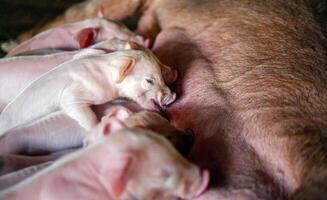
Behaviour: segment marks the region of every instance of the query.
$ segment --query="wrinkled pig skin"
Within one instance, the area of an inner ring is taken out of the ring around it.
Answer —
[[[325,37],[314,17],[309,1],[284,1],[280,0],[270,1],[253,1],[237,0],[233,1],[211,0],[185,0],[119,1],[111,0],[95,1],[91,0],[69,9],[66,14],[51,24],[79,20],[95,14],[85,8],[102,9],[105,17],[118,20],[143,11],[138,30],[145,35],[156,32],[158,25],[161,30],[153,49],[164,63],[175,66],[179,73],[176,89],[179,99],[167,111],[173,123],[181,128],[192,130],[197,137],[191,155],[192,161],[209,168],[214,177],[212,188],[198,199],[281,199],[289,197],[296,199],[324,199],[327,195],[326,183],[327,177],[326,133],[327,127],[327,85]]]
[[[13,56],[18,55],[24,52],[36,50],[47,49],[72,50],[76,50],[87,47],[98,42],[114,38],[117,38],[123,40],[131,40],[143,44],[143,38],[133,33],[129,30],[123,25],[115,22],[104,19],[98,18],[93,19],[88,19],[83,21],[70,24],[66,24],[62,26],[45,31],[22,43],[17,46],[8,53],[7,56]]]
[[[186,160],[161,136],[153,132],[144,130],[125,129],[114,134],[111,134],[99,142],[85,149],[78,151],[63,158],[57,161],[50,166],[26,180],[0,193],[0,199],[78,199],[142,199],[146,200],[155,199],[162,199],[191,198],[198,195],[205,190],[209,180],[209,175],[207,171],[202,171],[197,167]],[[109,122],[104,121],[98,126],[105,126]],[[100,128],[98,130],[104,130]]]

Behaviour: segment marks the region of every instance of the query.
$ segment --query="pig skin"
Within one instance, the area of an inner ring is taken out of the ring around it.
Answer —
[[[183,129],[190,129],[197,135],[191,157],[196,163],[210,168],[214,178],[212,189],[198,199],[282,199],[290,197],[296,199],[324,199],[327,195],[326,183],[327,177],[326,131],[327,127],[327,67],[325,43],[326,39],[316,21],[309,1],[287,1],[277,0],[273,1],[245,0],[226,1],[220,0],[162,0],[134,1],[130,0],[120,1],[111,0],[95,1],[90,0],[68,10],[66,14],[48,26],[93,16],[101,8],[106,18],[119,20],[140,12],[144,13],[139,25],[140,32],[147,36],[162,30],[155,40],[154,51],[165,64],[175,64],[180,77],[176,85],[176,90],[180,99],[166,111],[174,124]]]
[[[70,59],[72,59],[76,52],[63,52],[49,55],[35,56],[29,56],[15,57],[0,59],[0,113],[8,103],[12,100],[27,86],[36,78],[52,69],[58,65]]]

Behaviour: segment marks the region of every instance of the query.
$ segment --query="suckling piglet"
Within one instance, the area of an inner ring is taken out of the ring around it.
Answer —
[[[139,129],[124,129],[110,134],[102,140],[93,144],[89,147],[67,156],[59,160],[51,166],[45,169],[17,185],[6,190],[0,195],[0,199],[14,200],[15,199],[31,199],[36,200],[45,198],[49,200],[56,199],[81,199],[79,200],[88,199],[115,199],[130,200],[128,199],[157,200],[162,199],[167,200],[181,198],[186,199],[195,197],[202,193],[207,187],[209,180],[209,175],[206,170],[202,171],[198,167],[184,159],[165,138],[151,131]],[[108,123],[112,123],[107,120],[102,121],[95,131],[104,130]]]
[[[106,54],[91,55],[72,60],[64,63],[51,70],[33,82],[26,88],[10,103],[5,108],[0,116],[0,136],[2,136],[8,131],[19,126],[27,124],[39,118],[55,111],[62,110],[70,117],[76,120],[84,129],[89,130],[98,123],[98,119],[90,107],[90,105],[96,105],[105,103],[117,97],[122,96],[127,97],[137,102],[143,107],[147,109],[158,109],[158,106],[165,106],[173,102],[176,97],[165,84],[161,71],[161,64],[150,51],[135,50],[129,49]]]

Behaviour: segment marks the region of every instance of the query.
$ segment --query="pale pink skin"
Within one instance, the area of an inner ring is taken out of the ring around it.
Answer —
[[[17,46],[6,55],[9,56],[14,56],[26,52],[34,50],[47,49],[72,50],[76,50],[80,49],[79,38],[81,31],[90,28],[94,28],[94,37],[91,38],[90,45],[105,40],[116,38],[124,40],[131,40],[143,44],[143,40],[142,37],[138,36],[127,29],[124,25],[120,24],[100,18],[96,18],[94,19],[90,19],[70,24],[66,24],[62,26],[49,30],[45,31],[22,43]]]
[[[40,76],[54,68],[60,64],[72,59],[76,54],[82,54],[86,51],[87,52],[91,49],[101,49],[102,51],[109,52],[124,49],[127,43],[128,42],[116,39],[108,40],[96,44],[86,49],[82,50],[70,51],[64,51],[47,55],[37,55],[23,56],[11,57],[0,59],[0,113],[7,104],[11,101],[25,88],[34,80]]]
[[[187,198],[191,198],[200,194],[205,190],[209,180],[209,175],[207,171],[202,172],[194,165],[190,163],[180,156],[166,140],[152,132],[141,130],[128,130],[126,129],[110,135],[101,141],[85,149],[74,153],[59,160],[52,165],[19,184],[4,191],[0,195],[0,199],[14,200],[17,199],[77,199],[115,199],[120,196],[123,199],[133,199],[130,197],[135,197],[146,200],[157,199],[175,199],[178,197]],[[105,126],[107,122],[103,122],[98,126]]]
[[[56,66],[72,58],[77,52],[66,52],[64,53],[59,53],[51,55],[33,56],[14,57],[6,58],[0,60],[0,113],[4,107],[26,87],[33,80],[52,69]]]

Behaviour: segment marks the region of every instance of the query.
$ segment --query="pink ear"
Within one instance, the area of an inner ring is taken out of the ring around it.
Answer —
[[[81,50],[82,49],[88,47],[94,43],[96,39],[99,29],[100,28],[84,28],[75,35],[74,38],[79,44]]]
[[[176,69],[174,69],[165,65],[162,65],[161,70],[163,77],[167,85],[169,85],[173,83],[177,80],[178,73]]]
[[[132,157],[129,155],[125,155],[115,158],[114,155],[109,164],[108,162],[107,168],[109,169],[105,169],[104,175],[106,175],[102,178],[104,178],[108,181],[110,186],[111,186],[113,195],[114,195],[115,199],[120,197],[124,191],[126,187],[128,179],[128,172],[131,166],[132,162]]]
[[[105,121],[101,122],[102,124],[102,131],[103,135],[109,135],[110,133],[118,131],[123,129],[126,128],[124,124],[120,121],[117,119],[113,117],[108,116],[110,117],[108,118],[104,118]]]
[[[125,61],[127,61],[122,68],[122,71],[121,69],[118,81],[115,82],[117,83],[121,83],[125,78],[132,70],[134,67],[135,63],[135,59],[131,58],[127,60]]]
[[[114,117],[120,120],[123,120],[129,117],[132,113],[132,111],[131,111],[127,108],[123,106],[117,105],[119,106],[116,106],[112,107],[109,113],[106,114],[110,117]]]

